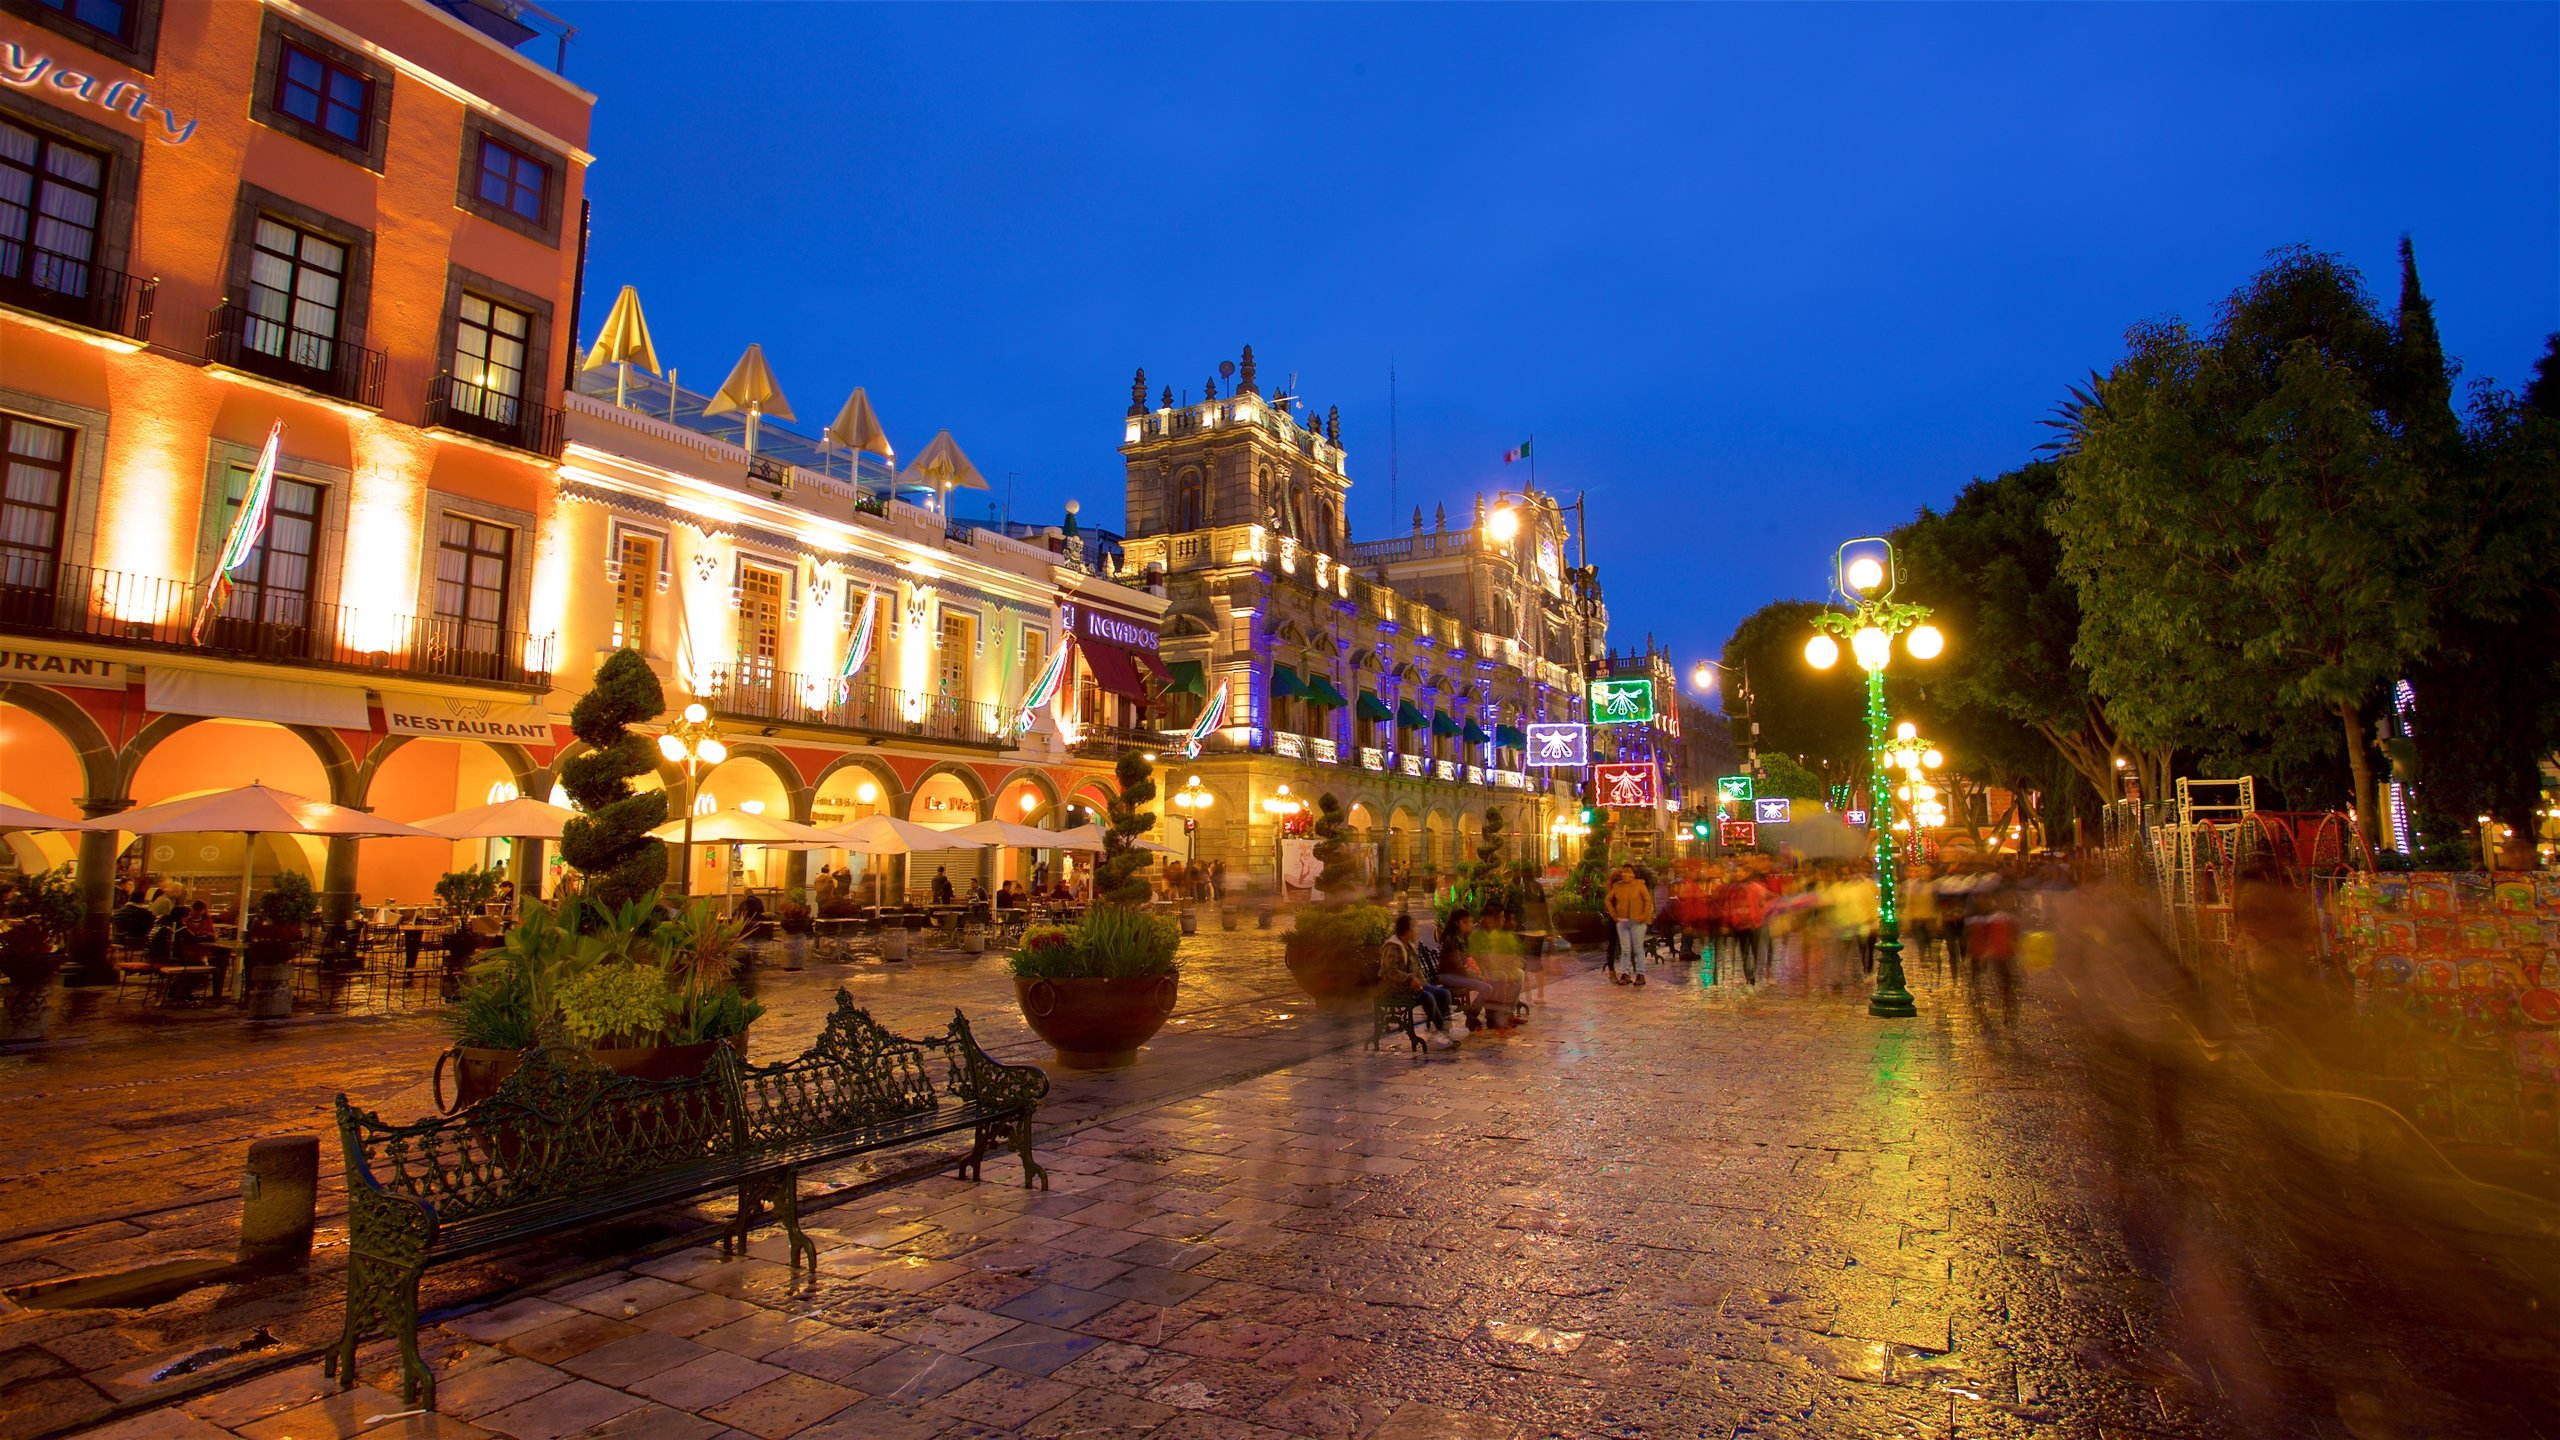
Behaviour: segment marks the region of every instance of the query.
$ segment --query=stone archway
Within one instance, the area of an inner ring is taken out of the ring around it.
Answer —
[[[843,825],[868,814],[904,815],[910,797],[891,768],[873,754],[848,753],[835,757],[810,782],[811,809],[792,818],[821,825]],[[865,799],[860,787],[869,784],[872,793]],[[827,818],[819,818],[821,809],[827,811]]]

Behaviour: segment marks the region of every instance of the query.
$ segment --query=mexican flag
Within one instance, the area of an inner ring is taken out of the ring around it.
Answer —
[[[1505,464],[1531,457],[1533,440],[1524,440],[1519,446],[1507,452],[1504,457]]]

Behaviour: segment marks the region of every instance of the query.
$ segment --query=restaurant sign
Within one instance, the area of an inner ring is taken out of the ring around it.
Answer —
[[[1153,623],[1092,607],[1068,603],[1060,606],[1062,627],[1081,641],[1096,641],[1129,650],[1154,651],[1159,647],[1159,631]]]
[[[0,649],[0,681],[23,680],[43,684],[78,688],[124,690],[128,684],[124,662],[103,657],[59,653],[13,646]]]
[[[385,691],[381,699],[387,733],[478,740],[549,746],[552,742],[551,722],[543,706],[510,704],[481,699],[426,696]]]

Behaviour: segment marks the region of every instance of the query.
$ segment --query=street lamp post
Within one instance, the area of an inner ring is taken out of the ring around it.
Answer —
[[[658,740],[660,752],[666,759],[683,767],[687,781],[684,816],[684,855],[679,877],[680,893],[689,897],[694,809],[698,777],[703,768],[715,768],[726,759],[726,749],[701,702],[688,703],[679,719],[668,723]]]
[[[1182,823],[1186,841],[1185,867],[1195,862],[1197,812],[1203,812],[1212,806],[1214,797],[1202,784],[1200,777],[1195,774],[1188,777],[1172,798],[1173,804],[1182,811]]]
[[[1901,772],[1902,781],[1896,790],[1896,798],[1906,804],[1906,819],[1896,825],[1906,825],[1911,835],[1910,858],[1915,865],[1923,858],[1924,831],[1943,826],[1947,814],[1932,778],[1945,762],[1944,753],[1918,734],[1917,725],[1907,721],[1898,724],[1890,756],[1894,768]]]
[[[1303,802],[1292,797],[1288,785],[1283,783],[1278,786],[1274,796],[1264,798],[1260,807],[1274,818],[1275,876],[1280,896],[1285,901],[1288,892],[1285,868],[1285,840],[1289,820],[1305,808]]]
[[[1817,632],[1806,644],[1806,659],[1815,669],[1827,669],[1840,658],[1837,636],[1847,638],[1855,662],[1865,671],[1872,788],[1872,816],[1880,927],[1876,984],[1869,1006],[1871,1016],[1894,1018],[1917,1014],[1903,971],[1897,916],[1896,855],[1890,818],[1893,812],[1884,677],[1896,637],[1902,635],[1905,651],[1915,659],[1930,660],[1943,651],[1944,637],[1928,620],[1930,608],[1892,600],[1897,581],[1892,546],[1881,537],[1868,537],[1844,543],[1835,554],[1835,591],[1851,608],[1823,611],[1814,618]]]

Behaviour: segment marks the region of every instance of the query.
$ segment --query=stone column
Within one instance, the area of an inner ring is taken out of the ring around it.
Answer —
[[[541,898],[540,888],[547,863],[546,841],[539,838],[517,837],[513,846],[514,870],[512,877],[516,883],[519,905]]]
[[[115,865],[120,846],[118,832],[81,832],[77,856],[77,883],[83,911],[81,928],[72,945],[73,962],[65,983],[80,984],[111,984],[115,977],[109,958],[109,918],[114,906]],[[133,806],[131,799],[83,799],[79,801],[84,818],[96,819],[120,813]]]
[[[327,841],[320,901],[320,923],[324,935],[352,918],[358,903],[356,887],[357,839],[353,837],[333,837]]]

